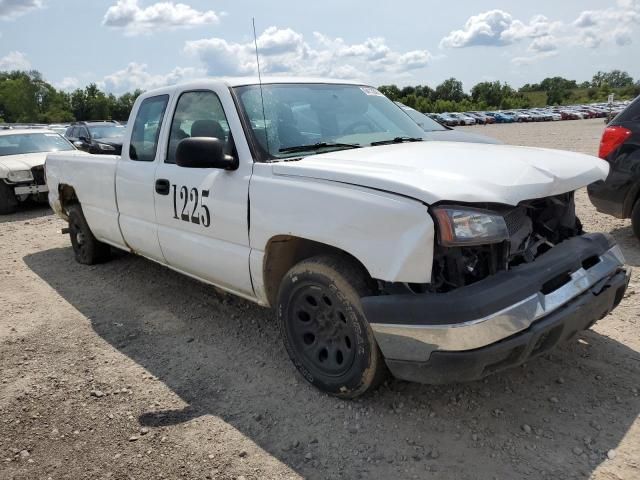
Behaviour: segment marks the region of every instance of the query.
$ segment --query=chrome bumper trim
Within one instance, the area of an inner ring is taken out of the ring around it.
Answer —
[[[385,357],[410,361],[426,361],[434,350],[457,351],[471,350],[492,344],[526,329],[537,320],[548,315],[584,292],[601,280],[611,275],[624,265],[625,261],[619,246],[615,245],[599,257],[599,262],[587,269],[582,268],[571,274],[571,280],[556,290],[546,295],[540,292],[523,299],[504,309],[482,318],[461,323],[438,325],[404,325],[375,323],[371,325],[377,341]]]

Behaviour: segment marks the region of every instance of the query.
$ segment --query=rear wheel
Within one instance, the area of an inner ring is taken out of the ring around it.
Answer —
[[[8,185],[0,178],[0,214],[4,215],[14,213],[16,210],[18,205],[18,201],[14,193],[12,188]]]
[[[384,379],[387,369],[371,329],[362,310],[360,298],[371,294],[366,274],[361,267],[350,259],[337,256],[318,256],[301,262],[293,267],[285,276],[281,284],[278,297],[278,322],[287,351],[294,364],[307,381],[322,391],[343,398],[354,398],[377,386]]]
[[[74,204],[69,207],[67,211],[69,222],[69,231],[76,260],[81,264],[92,265],[98,263],[102,263],[109,260],[111,256],[111,250],[110,246],[97,240],[90,229],[79,204]]]
[[[632,228],[635,235],[640,240],[640,198],[636,202],[632,211],[631,219],[632,223]]]

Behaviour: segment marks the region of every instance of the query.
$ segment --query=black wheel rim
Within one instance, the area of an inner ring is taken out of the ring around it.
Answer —
[[[354,362],[356,355],[356,335],[350,324],[343,304],[331,290],[323,286],[313,284],[299,286],[292,296],[287,313],[287,327],[291,345],[305,366],[313,372],[332,377],[338,377],[348,372]]]

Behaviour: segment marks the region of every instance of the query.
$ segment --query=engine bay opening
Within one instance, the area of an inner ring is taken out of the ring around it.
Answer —
[[[481,205],[482,208],[501,215],[504,219],[508,232],[508,239],[502,242],[488,245],[444,247],[436,243],[432,275],[432,282],[425,289],[434,292],[445,292],[475,283],[500,271],[504,271],[521,264],[532,262],[539,256],[565,240],[583,233],[582,225],[575,212],[574,191],[565,194],[539,199],[523,201],[515,207],[510,207],[491,205]]]

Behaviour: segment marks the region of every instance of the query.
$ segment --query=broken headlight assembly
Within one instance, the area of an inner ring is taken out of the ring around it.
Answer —
[[[483,245],[505,242],[509,237],[509,232],[504,217],[497,213],[485,210],[465,207],[443,206],[431,209],[437,222],[439,244],[445,247]]]

